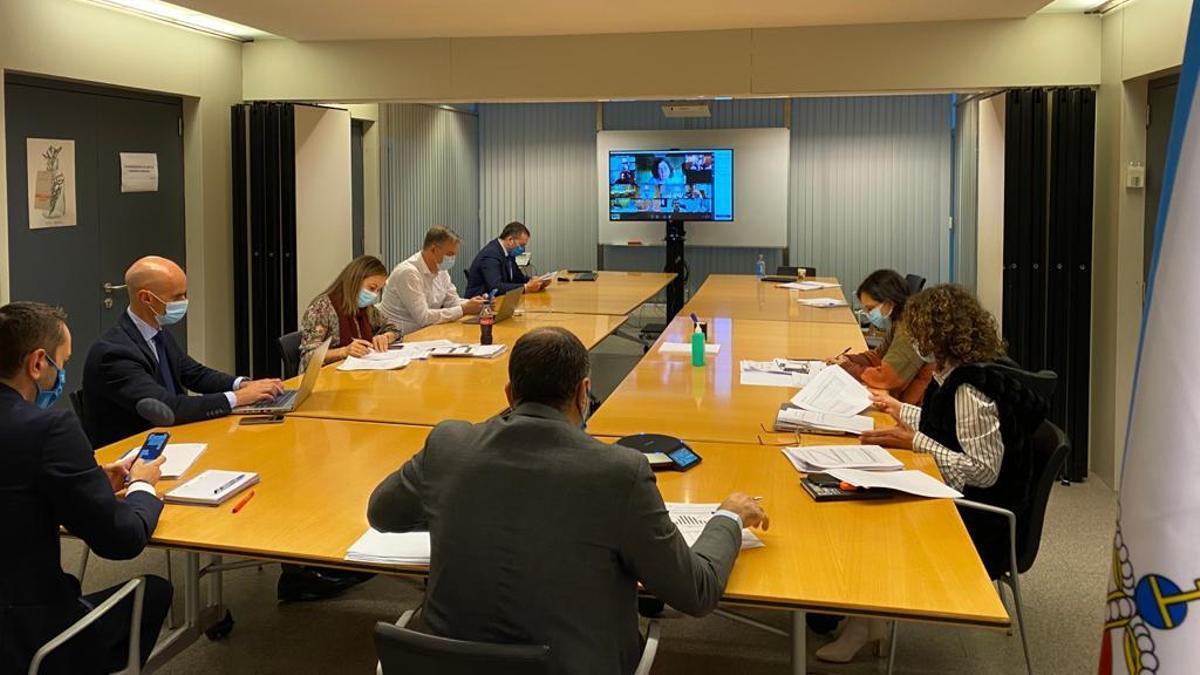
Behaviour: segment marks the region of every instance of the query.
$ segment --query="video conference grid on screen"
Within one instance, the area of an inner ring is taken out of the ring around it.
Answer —
[[[705,220],[726,221],[733,220],[732,149],[709,150],[659,150],[611,151],[609,157],[610,220]]]

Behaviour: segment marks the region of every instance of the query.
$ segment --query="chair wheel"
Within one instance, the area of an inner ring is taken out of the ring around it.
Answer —
[[[218,641],[226,637],[232,632],[235,622],[229,610],[227,610],[223,617],[205,631],[206,637],[211,641]]]

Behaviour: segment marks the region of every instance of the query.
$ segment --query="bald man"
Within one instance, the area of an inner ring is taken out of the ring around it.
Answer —
[[[91,348],[87,356],[83,377],[84,425],[93,446],[97,447],[137,434],[164,423],[162,417],[173,417],[175,425],[228,415],[234,407],[271,399],[283,391],[280,381],[275,379],[251,381],[210,369],[188,356],[165,328],[182,320],[187,312],[187,278],[182,268],[167,258],[149,256],[138,260],[126,271],[125,280],[130,301],[128,308],[117,321]],[[162,402],[172,415],[160,406],[149,419],[138,412],[138,403],[146,399]]]

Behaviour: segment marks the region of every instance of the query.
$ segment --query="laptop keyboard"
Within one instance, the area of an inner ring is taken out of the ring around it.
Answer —
[[[297,390],[286,390],[283,394],[272,400],[267,400],[244,406],[245,409],[266,409],[282,407],[289,405],[297,394]]]

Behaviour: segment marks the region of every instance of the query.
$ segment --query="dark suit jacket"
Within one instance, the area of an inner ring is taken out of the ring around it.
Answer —
[[[0,538],[6,551],[0,556],[0,673],[25,672],[33,654],[39,647],[87,612],[80,602],[79,580],[60,569],[60,525],[82,539],[97,555],[112,559],[131,559],[143,550],[156,526],[163,503],[150,494],[138,491],[121,501],[113,493],[109,480],[94,458],[92,448],[73,413],[68,410],[40,410],[9,387],[0,384],[0,503]],[[68,643],[53,672],[95,672],[108,664],[107,654],[96,654],[83,636]]]
[[[468,298],[485,294],[496,288],[501,295],[523,286],[530,280],[521,271],[513,258],[507,255],[498,240],[493,239],[478,252],[467,272],[468,282],[463,296]]]
[[[154,426],[136,413],[136,403],[145,397],[160,400],[174,411],[176,425],[227,415],[230,411],[230,405],[224,393],[232,390],[236,377],[205,367],[184,352],[167,331],[165,348],[178,395],[170,394],[161,383],[158,363],[152,347],[144,340],[130,317],[124,311],[115,325],[93,344],[87,356],[83,377],[84,425],[94,446],[98,447],[145,431]],[[197,392],[203,396],[188,396],[185,391]]]
[[[368,503],[369,524],[382,531],[430,530],[432,543],[431,569],[422,619],[435,634],[467,640],[550,645],[554,673],[633,673],[641,653],[637,608],[637,583],[682,612],[700,616],[715,609],[741,546],[741,532],[732,518],[714,517],[691,550],[670,520],[648,462],[635,450],[600,443],[569,423],[559,411],[539,404],[522,404],[514,410],[477,425],[459,421],[443,422],[431,432],[422,451],[377,487]]]

